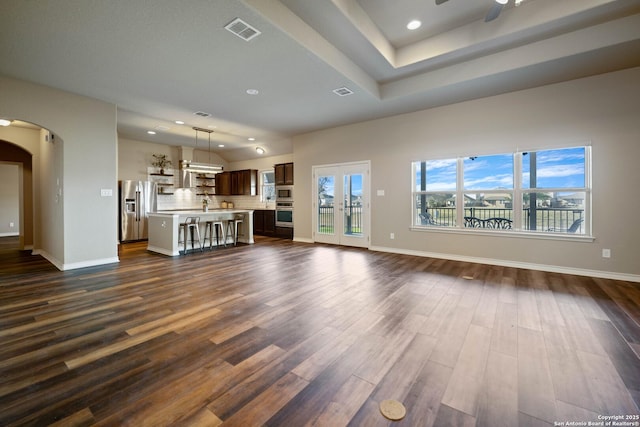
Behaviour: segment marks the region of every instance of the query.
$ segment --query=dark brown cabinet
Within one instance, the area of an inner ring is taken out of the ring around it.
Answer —
[[[293,163],[285,163],[283,164],[278,164],[274,165],[275,185],[294,185],[294,174]]]
[[[272,236],[276,236],[275,217],[275,210],[254,210],[254,234],[259,235]]]
[[[238,171],[232,171],[232,195],[243,195],[254,196],[258,194],[258,188],[257,184],[258,178],[258,170],[240,170]]]
[[[240,170],[238,171],[223,172],[216,175],[216,195],[243,195],[254,196],[258,194],[258,170]]]
[[[231,172],[224,172],[216,174],[216,195],[231,195]]]

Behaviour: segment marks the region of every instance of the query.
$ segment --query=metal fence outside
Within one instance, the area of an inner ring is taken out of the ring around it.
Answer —
[[[520,228],[525,230],[543,232],[570,232],[578,234],[584,234],[584,209],[558,208],[538,208],[534,209],[526,208],[523,212],[523,223]],[[451,207],[426,208],[426,215],[419,209],[417,213],[418,225],[452,227],[456,227],[456,207]],[[513,210],[503,208],[465,207],[463,216],[477,218],[481,220],[492,218],[503,218],[513,221]]]
[[[346,205],[344,212],[344,234],[348,235],[361,234],[363,229],[363,209],[362,205]],[[334,234],[334,208],[333,204],[328,206],[320,206],[318,210],[318,226],[317,231],[326,234]]]

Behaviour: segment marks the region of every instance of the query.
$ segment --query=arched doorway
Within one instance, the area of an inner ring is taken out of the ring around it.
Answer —
[[[13,140],[15,132],[10,135],[0,135],[0,251],[34,249],[34,196],[33,173],[33,155]]]

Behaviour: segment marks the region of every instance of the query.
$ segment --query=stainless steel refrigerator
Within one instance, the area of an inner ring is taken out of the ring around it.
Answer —
[[[120,196],[120,241],[131,241],[148,239],[148,213],[157,211],[157,183],[146,181],[134,181],[126,180],[120,182],[119,190]]]

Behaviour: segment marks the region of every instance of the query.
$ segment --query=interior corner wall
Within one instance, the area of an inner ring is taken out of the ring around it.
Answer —
[[[635,278],[640,277],[637,249],[640,233],[636,216],[640,209],[640,198],[636,197],[640,177],[638,136],[640,132],[640,67],[627,70],[436,108],[299,135],[293,138],[296,191],[296,211],[295,238],[312,240],[312,165],[371,160],[371,247],[402,253],[440,254],[443,258],[489,260],[498,264],[544,266],[554,269],[603,272],[603,276],[620,275]],[[512,152],[519,149],[529,150],[578,145],[592,144],[593,164],[592,230],[596,241],[586,242],[509,237],[497,235],[459,234],[411,231],[411,162],[419,160]],[[611,249],[611,259],[601,257],[603,247]],[[378,190],[385,190],[384,196],[376,196]],[[389,240],[390,232],[395,234],[395,240]]]
[[[41,172],[37,181],[42,232],[42,239],[34,249],[40,252],[59,268],[63,270],[107,263],[117,262],[117,154],[116,105],[11,78],[0,77],[0,116],[32,122],[51,131],[53,138],[48,141],[40,141],[41,156],[38,166]],[[101,189],[112,189],[112,197],[101,197]]]

